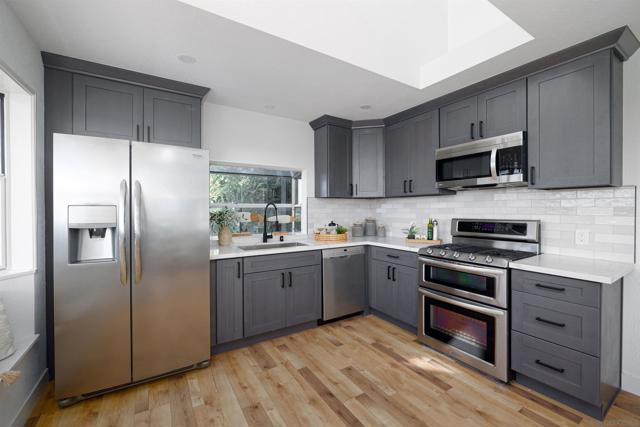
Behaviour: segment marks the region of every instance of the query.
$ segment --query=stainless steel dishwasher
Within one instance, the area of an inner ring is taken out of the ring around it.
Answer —
[[[323,320],[328,320],[365,310],[365,248],[361,246],[326,250],[322,250],[323,262]]]

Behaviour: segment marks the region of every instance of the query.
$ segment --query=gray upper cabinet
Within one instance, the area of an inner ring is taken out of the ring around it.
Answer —
[[[286,324],[285,297],[286,287],[288,278],[285,270],[277,270],[244,275],[244,335],[247,337],[264,333],[284,328]]]
[[[377,128],[365,128],[353,130],[353,173],[354,197],[380,197],[384,196],[384,130],[381,126]]]
[[[609,49],[568,63],[531,76],[528,80],[528,143],[529,187],[542,189],[621,185],[622,165],[622,113],[622,63]]]
[[[216,297],[215,301],[216,313],[216,343],[219,344],[243,338],[243,283],[242,258],[221,260],[216,262]]]
[[[386,184],[385,193],[387,197],[394,197],[406,195],[409,176],[410,150],[410,126],[408,120],[391,126],[386,130],[385,151],[385,178]]]
[[[352,130],[347,128],[330,124],[316,129],[314,139],[315,187],[316,197],[351,197],[353,192],[352,177],[352,163],[351,159],[352,153]]]
[[[141,140],[142,136],[143,112],[143,88],[138,86],[99,78],[75,74],[73,78],[73,134],[136,140]]]
[[[178,145],[196,148],[201,148],[201,102],[199,98],[168,92],[144,88],[144,140],[148,142],[173,145]]]
[[[438,111],[434,110],[395,124],[387,129],[385,146],[386,196],[390,197],[403,196],[433,195],[449,193],[437,189],[435,183],[435,152],[439,145],[438,132]]]
[[[286,323],[287,327],[296,325],[316,320],[321,317],[322,291],[321,266],[312,266],[296,268],[287,271],[288,286],[286,294]]]
[[[527,113],[526,108],[526,83],[525,79],[521,79],[509,84],[481,93],[478,97],[478,112],[477,133],[479,138],[487,138],[526,130]]]
[[[507,134],[528,129],[526,113],[527,104],[526,83],[524,78],[513,82],[481,93],[440,108],[440,148],[460,144],[474,140]]]
[[[476,126],[478,108],[477,95],[440,108],[440,147],[451,146],[471,141],[479,136]]]
[[[414,195],[429,195],[442,194],[446,193],[436,188],[435,153],[439,145],[438,134],[438,111],[436,110],[416,117],[411,122],[412,137],[410,147],[409,167],[410,173],[408,187],[409,194]]]

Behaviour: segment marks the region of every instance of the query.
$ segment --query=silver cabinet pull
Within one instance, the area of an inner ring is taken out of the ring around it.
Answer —
[[[138,180],[134,183],[133,196],[133,203],[134,207],[133,212],[133,222],[134,244],[134,265],[135,283],[139,284],[141,280],[142,276],[141,253],[141,227],[140,223],[141,199],[141,186]]]
[[[120,281],[123,286],[127,286],[128,278],[127,260],[126,249],[126,226],[125,217],[127,198],[127,182],[124,178],[120,184],[120,198],[118,206],[119,211],[118,214],[118,242],[119,264],[119,269]]]

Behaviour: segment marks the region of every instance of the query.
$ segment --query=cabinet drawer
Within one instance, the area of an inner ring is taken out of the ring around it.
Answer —
[[[511,366],[514,371],[521,373],[570,395],[595,405],[599,405],[599,359],[573,350],[513,331],[512,340]]]
[[[248,257],[244,258],[244,270],[245,274],[265,271],[269,271],[321,264],[321,251],[305,251],[303,252],[296,252],[271,255]]]
[[[512,289],[514,290],[542,296],[558,300],[595,307],[600,307],[600,284],[596,283],[562,277],[518,270],[512,270]]]
[[[387,262],[403,265],[414,268],[417,268],[417,255],[416,253],[392,249],[382,248],[373,246],[375,247],[371,247],[371,258],[381,260]]]
[[[517,331],[561,345],[599,357],[600,330],[599,325],[599,310],[594,308],[565,302],[516,291],[512,291],[512,328]]]

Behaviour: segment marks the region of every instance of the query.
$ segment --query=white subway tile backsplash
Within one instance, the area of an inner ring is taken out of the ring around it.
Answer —
[[[525,187],[475,191],[463,191],[454,195],[400,199],[345,200],[341,199],[308,199],[308,224],[310,232],[315,225],[325,224],[331,220],[350,227],[354,220],[362,221],[366,217],[375,216],[378,222],[386,226],[387,236],[402,237],[410,222],[416,222],[423,234],[427,219],[431,216],[439,220],[439,235],[446,241],[450,241],[450,220],[457,217],[487,219],[491,218],[510,219],[540,219],[542,224],[542,252],[584,257],[608,259],[633,262],[634,258],[636,187],[627,187],[565,190],[531,190]],[[577,229],[589,232],[589,240],[587,244],[575,245]]]

